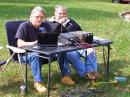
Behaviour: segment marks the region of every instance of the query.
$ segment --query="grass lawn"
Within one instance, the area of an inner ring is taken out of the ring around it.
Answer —
[[[54,7],[57,4],[63,4],[68,7],[69,11],[68,12],[70,17],[78,22],[84,31],[88,31],[93,33],[95,35],[99,36],[103,38],[109,39],[113,41],[113,44],[111,45],[110,66],[110,73],[109,82],[111,83],[106,83],[103,77],[96,82],[98,83],[94,86],[99,90],[102,89],[106,91],[103,93],[98,93],[94,94],[90,92],[86,92],[87,88],[91,87],[89,81],[87,81],[83,78],[79,77],[76,72],[72,69],[72,77],[76,80],[77,84],[74,86],[68,87],[70,86],[65,86],[60,83],[60,77],[58,73],[57,74],[56,66],[57,62],[53,62],[52,64],[51,97],[130,97],[130,23],[126,22],[119,18],[119,12],[125,11],[126,10],[130,10],[130,7],[126,4],[120,4],[112,3],[112,0],[0,0],[0,45],[4,47],[0,52],[0,60],[6,60],[10,55],[7,48],[4,48],[7,44],[5,29],[5,25],[6,21],[11,20],[27,20],[29,17],[31,11],[34,6],[39,5],[43,7],[46,11],[46,16],[49,17],[53,15]],[[0,97],[17,97],[21,96],[19,88],[23,83],[22,77],[20,71],[19,65],[15,62],[10,62],[10,63],[4,72],[0,72]],[[27,97],[44,97],[47,95],[45,94],[40,94],[36,92],[33,88],[33,79],[31,74],[31,70],[29,70],[28,81],[28,86],[29,88]],[[102,76],[104,72],[104,70],[102,55],[102,47],[97,47],[99,48],[96,48],[99,71]],[[123,82],[114,83],[114,77],[116,77],[117,76],[123,76],[127,78],[127,81]],[[47,82],[47,76],[48,66],[44,65],[42,69],[45,81],[46,84]],[[105,51],[107,50],[106,48]],[[2,68],[1,66],[0,69]]]

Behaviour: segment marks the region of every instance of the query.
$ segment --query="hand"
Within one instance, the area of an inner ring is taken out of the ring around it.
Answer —
[[[56,20],[57,22],[61,24],[65,22],[67,18],[65,18],[67,17]]]
[[[65,22],[67,18],[63,18],[59,20],[59,24],[60,22],[61,24]]]
[[[37,45],[38,41],[37,39],[36,41],[32,42],[30,42],[30,45]]]
[[[34,45],[37,45],[38,41],[37,39],[35,42],[34,40]]]

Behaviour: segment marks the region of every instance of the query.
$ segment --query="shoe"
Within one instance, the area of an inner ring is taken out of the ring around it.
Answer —
[[[85,74],[85,78],[89,80],[94,80],[95,78],[93,74],[93,72],[92,72]]]
[[[93,72],[93,77],[94,75],[95,79],[98,79],[100,76],[99,72]]]
[[[89,79],[91,80],[95,80],[99,77],[99,73],[97,72],[89,72],[91,73],[87,73],[85,76]]]
[[[70,76],[65,76],[61,79],[61,83],[67,85],[74,85],[75,84],[75,80],[74,82]]]
[[[40,93],[46,93],[47,91],[47,89],[44,84],[39,82],[35,82],[34,84],[34,88]]]

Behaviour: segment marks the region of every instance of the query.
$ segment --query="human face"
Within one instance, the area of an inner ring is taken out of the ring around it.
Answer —
[[[30,20],[33,26],[37,28],[40,26],[43,21],[43,20],[45,16],[43,12],[36,12],[34,13],[30,16]]]
[[[62,8],[58,8],[55,12],[55,19],[58,20],[63,18],[67,18],[67,11]]]

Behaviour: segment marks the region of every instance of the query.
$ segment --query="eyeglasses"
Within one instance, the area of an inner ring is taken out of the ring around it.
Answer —
[[[35,16],[33,17],[43,19],[45,17],[43,16]]]
[[[59,14],[63,14],[64,15],[68,13],[56,13]]]

